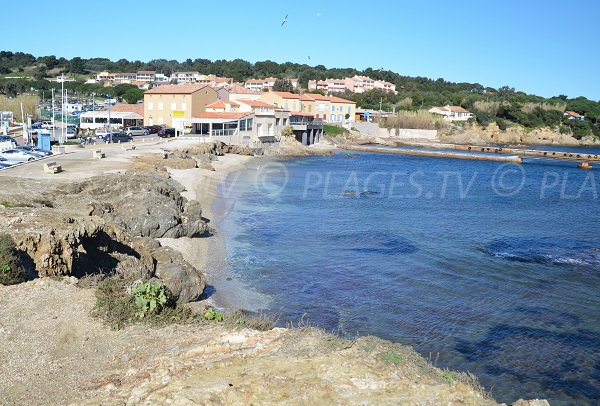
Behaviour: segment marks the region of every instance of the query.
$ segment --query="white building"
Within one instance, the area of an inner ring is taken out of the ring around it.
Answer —
[[[447,105],[443,107],[434,107],[427,111],[431,112],[430,113],[442,115],[445,120],[452,121],[465,121],[473,118],[473,114],[467,110],[459,106],[453,106]]]

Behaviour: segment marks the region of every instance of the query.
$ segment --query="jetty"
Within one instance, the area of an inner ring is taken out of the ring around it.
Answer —
[[[523,163],[525,159],[530,160],[553,160],[579,163],[579,167],[585,169],[592,169],[592,164],[600,164],[600,155],[597,154],[565,151],[539,150],[509,147],[451,144],[428,144],[414,143],[405,145],[413,148],[355,145],[336,145],[340,149],[367,152],[443,158],[470,160],[481,160],[501,162]]]

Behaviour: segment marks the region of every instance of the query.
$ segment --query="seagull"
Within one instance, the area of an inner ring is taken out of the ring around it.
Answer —
[[[284,19],[281,24],[282,27],[287,21],[288,17],[287,13]]]

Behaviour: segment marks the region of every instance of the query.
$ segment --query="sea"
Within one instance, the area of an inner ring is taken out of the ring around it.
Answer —
[[[224,240],[226,253],[225,272],[229,277],[213,288],[221,293],[260,299],[240,301],[247,310],[278,314],[278,325],[312,325],[349,337],[372,335],[410,346],[438,367],[473,373],[498,402],[513,402],[520,398],[542,398],[554,405],[597,405],[600,393],[600,171],[576,168],[576,164],[534,160],[518,164],[344,151],[333,156],[254,160],[245,170],[230,174],[219,187],[218,210],[223,216],[215,226]],[[570,148],[579,153],[600,154],[600,149]],[[227,284],[242,286],[244,291],[235,293]]]

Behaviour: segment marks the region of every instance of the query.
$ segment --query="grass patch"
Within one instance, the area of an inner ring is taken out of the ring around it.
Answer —
[[[276,324],[278,317],[277,315],[273,314],[255,313],[239,310],[225,315],[224,320],[227,325],[233,327],[244,327],[256,330],[263,331],[271,330]]]
[[[336,125],[324,124],[323,128],[326,134],[333,137],[339,136],[345,133],[346,131],[347,130],[342,127]]]
[[[386,363],[398,365],[403,363],[403,359],[400,355],[395,352],[391,351],[384,353],[381,356],[381,360]]]
[[[13,238],[8,234],[2,233],[0,236],[0,284],[5,285],[11,285],[20,283],[25,281],[25,272],[22,266],[20,258]]]
[[[446,371],[442,376],[443,379],[450,384],[454,383],[456,377],[454,373],[450,371]]]

